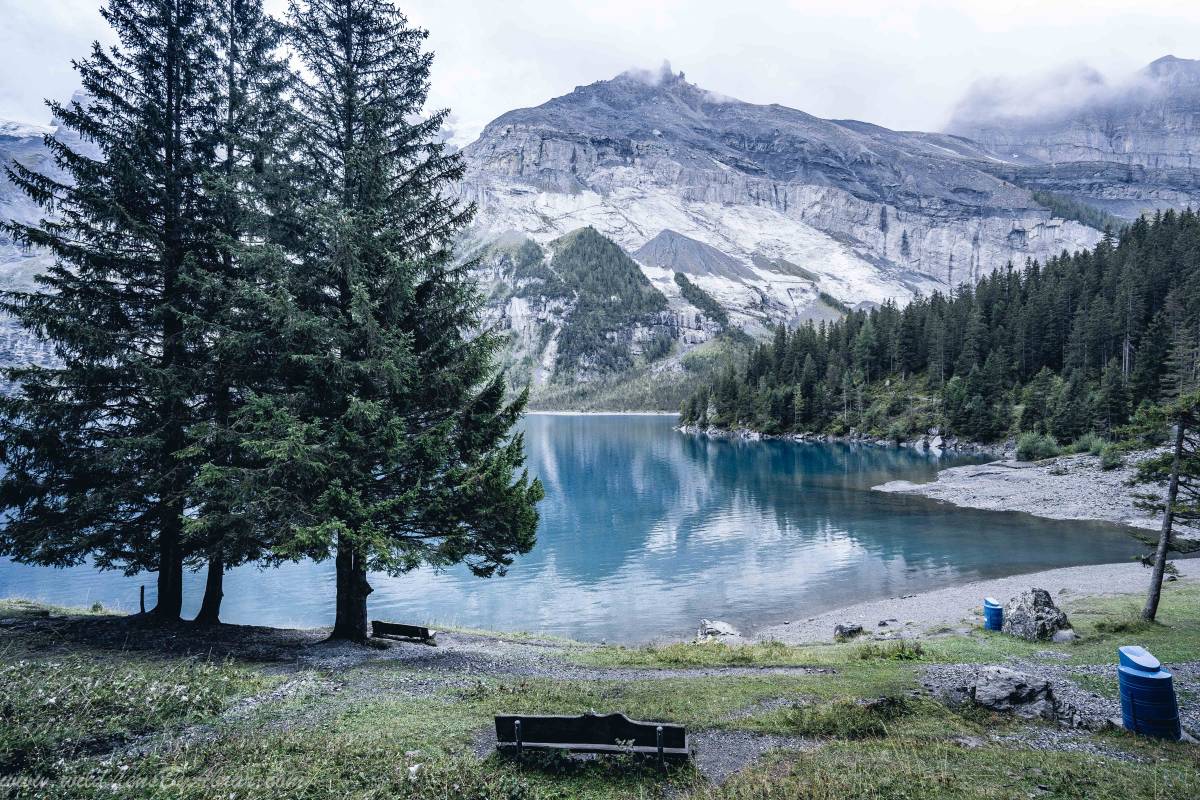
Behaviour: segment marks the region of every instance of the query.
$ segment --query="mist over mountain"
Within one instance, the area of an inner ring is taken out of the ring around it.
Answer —
[[[946,130],[978,141],[1011,166],[996,171],[996,175],[1031,188],[1061,193],[1129,220],[1152,209],[1200,206],[1200,61],[1164,56],[1122,81],[1111,83],[1087,67],[1074,67],[1029,81],[988,80],[973,87],[956,110]]]

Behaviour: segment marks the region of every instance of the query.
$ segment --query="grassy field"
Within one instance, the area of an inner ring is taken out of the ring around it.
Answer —
[[[1045,751],[1026,746],[1050,728],[970,709],[952,709],[919,690],[922,669],[931,664],[1045,658],[1047,650],[1061,653],[1055,664],[1108,664],[1120,643],[1142,642],[1168,663],[1200,660],[1200,586],[1170,586],[1166,592],[1159,626],[1132,623],[1137,599],[1082,600],[1069,609],[1081,638],[1072,645],[1031,644],[984,632],[930,637],[914,645],[855,643],[815,647],[691,645],[631,649],[539,646],[566,671],[561,675],[449,673],[384,658],[317,668],[293,662],[173,655],[82,643],[26,625],[0,627],[0,792],[23,798],[466,798],[476,800],[535,798],[763,798],[1200,798],[1200,746],[1143,740],[1118,731],[1077,735],[1088,749]],[[784,743],[717,786],[690,765],[668,770],[627,758],[583,762],[557,757],[519,763],[492,755],[483,735],[496,712],[578,713],[590,710],[621,710],[633,718],[676,720],[720,743],[740,735],[771,734]],[[26,622],[67,613],[30,604],[0,601],[0,620]],[[505,653],[526,646],[512,637],[495,640]],[[1094,691],[1112,692],[1116,682],[1094,678]],[[96,626],[112,619],[95,612]]]

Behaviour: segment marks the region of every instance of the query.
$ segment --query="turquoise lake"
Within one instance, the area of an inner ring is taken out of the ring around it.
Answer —
[[[439,573],[427,569],[399,577],[372,575],[371,617],[424,624],[549,633],[583,640],[633,643],[693,636],[700,617],[727,620],[746,631],[865,600],[896,596],[973,580],[1057,567],[1127,560],[1141,549],[1125,528],[1106,524],[1049,521],[1018,513],[963,510],[921,498],[875,493],[869,487],[894,479],[933,480],[938,469],[972,460],[959,457],[934,458],[905,448],[711,440],[676,433],[673,416],[531,415],[524,421],[529,468],[546,486],[537,546],[502,577],[481,580],[458,568]],[[224,622],[309,627],[332,624],[334,584],[331,563],[305,563],[272,569],[238,568],[227,577]],[[100,602],[113,609],[136,610],[139,585],[146,584],[148,605],[153,602],[154,575],[128,576],[83,566],[64,570],[19,565],[0,559],[0,596],[19,596],[72,606]],[[198,608],[203,573],[188,575],[185,612]]]

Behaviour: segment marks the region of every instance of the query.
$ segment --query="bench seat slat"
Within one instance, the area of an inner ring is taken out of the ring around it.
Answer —
[[[570,750],[574,752],[606,754],[635,753],[639,754],[658,755],[657,747],[640,745],[630,746],[591,744],[538,742],[521,742],[521,749],[557,749]],[[690,752],[688,747],[663,747],[663,756],[672,756],[687,757]],[[501,742],[496,745],[500,749],[517,749],[517,744],[513,742]]]
[[[557,749],[589,753],[613,754],[624,753],[658,754],[660,742],[663,756],[688,756],[688,742],[684,726],[665,722],[651,722],[632,720],[620,713],[600,715],[589,713],[582,715],[526,715],[502,714],[495,717],[497,747],[501,749]],[[520,722],[520,734],[516,732]]]
[[[436,637],[437,632],[421,626],[372,620],[372,636],[382,638],[399,638],[414,639],[422,641],[429,641]]]

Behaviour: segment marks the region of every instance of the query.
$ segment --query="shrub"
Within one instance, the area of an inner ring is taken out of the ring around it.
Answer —
[[[925,652],[920,642],[901,639],[881,644],[868,643],[859,648],[855,655],[858,659],[867,661],[876,660],[912,661],[923,659]]]
[[[1100,455],[1106,444],[1105,439],[1094,433],[1090,432],[1084,434],[1076,439],[1067,450],[1072,453],[1082,453],[1086,452],[1095,455]]]
[[[1018,440],[1017,449],[1017,458],[1023,461],[1035,461],[1055,457],[1062,454],[1062,450],[1058,445],[1054,438],[1048,435],[1029,432],[1021,435]]]
[[[902,697],[886,696],[869,700],[843,700],[820,705],[795,707],[788,712],[788,725],[800,735],[821,736],[854,739],[883,736],[887,734],[887,724],[910,711],[909,701]]]
[[[1103,470],[1111,470],[1121,467],[1124,463],[1124,458],[1121,449],[1116,445],[1109,443],[1104,446],[1100,453],[1100,465]]]

